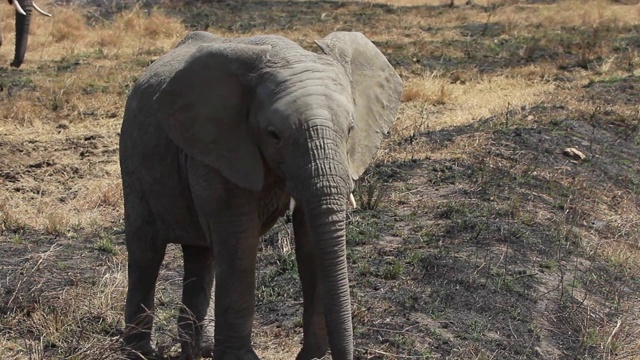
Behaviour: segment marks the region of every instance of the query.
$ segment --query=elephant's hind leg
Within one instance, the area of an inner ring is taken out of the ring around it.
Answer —
[[[153,358],[154,352],[150,341],[153,322],[153,316],[155,288],[158,273],[165,254],[166,245],[160,238],[158,226],[148,203],[139,197],[128,196],[125,189],[125,232],[128,255],[128,288],[125,309],[125,322],[126,326],[123,339],[127,352],[127,358]]]
[[[183,306],[178,319],[183,359],[190,359],[197,358],[201,355],[211,357],[213,350],[213,338],[206,332],[207,326],[204,322],[209,307],[214,276],[215,264],[213,252],[211,248],[183,245],[184,267],[182,302]]]

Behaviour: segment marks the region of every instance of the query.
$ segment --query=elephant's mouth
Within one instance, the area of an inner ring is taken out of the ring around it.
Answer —
[[[357,208],[357,204],[354,196],[351,192],[348,198],[348,204],[352,207],[350,208],[355,209]],[[288,210],[289,208],[290,213],[293,213],[296,207],[296,202],[293,196],[290,196],[289,206]]]

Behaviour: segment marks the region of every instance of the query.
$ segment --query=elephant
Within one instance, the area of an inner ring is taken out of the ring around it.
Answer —
[[[354,345],[346,251],[346,215],[353,201],[354,181],[362,175],[397,116],[402,90],[402,80],[376,46],[360,32],[335,32],[315,42],[319,47],[316,52],[306,50],[291,40],[275,35],[229,38],[198,31],[191,32],[170,51],[151,64],[132,87],[126,103],[120,135],[119,150],[124,202],[125,240],[128,256],[128,285],[125,307],[124,348],[130,358],[155,357],[150,340],[153,318],[155,284],[168,242],[182,246],[184,271],[181,308],[178,319],[182,360],[212,355],[216,360],[259,359],[250,343],[255,308],[255,276],[259,238],[291,208],[297,261],[303,300],[303,343],[296,359],[321,358],[329,352],[334,359],[354,359]],[[215,282],[213,345],[204,324]]]
[[[8,0],[9,3],[15,7],[15,20],[16,40],[15,45],[14,58],[10,65],[13,67],[18,68],[23,64],[27,46],[32,10],[34,9],[39,13],[45,16],[51,17],[51,15],[37,6],[37,4],[31,0]],[[0,32],[0,47],[2,44],[2,35]]]

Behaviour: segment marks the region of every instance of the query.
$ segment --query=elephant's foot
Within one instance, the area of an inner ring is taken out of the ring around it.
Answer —
[[[314,317],[314,324],[321,324],[315,327],[309,326],[305,331],[303,345],[295,360],[303,360],[322,359],[328,353],[329,349],[328,337],[324,325],[324,317]]]
[[[204,338],[203,341],[201,348],[201,356],[204,358],[213,358],[214,354],[214,347],[213,338]]]
[[[130,360],[156,360],[161,358],[149,343],[145,344],[140,344],[125,346],[124,353],[125,359]]]
[[[205,358],[214,358],[213,343],[203,342],[199,349],[195,350],[188,348],[185,349],[183,344],[182,352],[181,350],[180,360],[187,360]]]
[[[181,341],[181,350],[180,359],[182,360],[206,358],[213,358],[214,350],[214,337],[212,336],[213,330],[208,328],[207,326],[203,326],[202,333],[198,338],[200,339],[193,342],[187,337]]]
[[[239,349],[241,350],[233,349],[224,349],[218,348],[214,350],[214,359],[217,360],[259,360],[259,358],[255,352],[251,348],[247,349]]]
[[[328,348],[323,346],[317,347],[304,346],[297,355],[296,360],[302,360],[323,359],[328,352]]]
[[[209,321],[209,325],[203,326],[203,332],[201,342],[201,356],[205,358],[213,358],[214,350],[214,331],[213,327],[209,326],[211,324]]]

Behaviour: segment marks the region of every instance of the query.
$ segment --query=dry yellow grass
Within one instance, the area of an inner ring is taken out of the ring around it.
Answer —
[[[452,0],[384,0],[355,0],[353,1],[364,3],[371,3],[386,4],[400,6],[449,6],[452,2]],[[501,0],[453,0],[453,4],[456,6],[465,5],[471,3],[478,5],[485,6],[490,6],[494,4],[499,4],[505,1]]]
[[[0,132],[5,139],[17,145],[29,141],[53,148],[60,147],[70,138],[82,139],[92,137],[105,140],[96,146],[110,154],[97,164],[78,162],[78,150],[69,145],[63,155],[49,160],[63,168],[57,171],[69,171],[76,163],[79,168],[92,167],[98,177],[79,180],[69,173],[67,183],[59,184],[55,180],[41,179],[39,184],[30,184],[39,187],[42,195],[34,199],[4,188],[0,192],[0,198],[14,217],[26,225],[45,229],[49,232],[59,232],[58,228],[80,227],[115,221],[121,214],[121,194],[119,180],[119,170],[115,157],[120,120],[128,88],[147,62],[170,49],[187,31],[177,19],[168,17],[160,11],[153,11],[150,16],[144,10],[136,9],[118,14],[113,21],[91,28],[85,24],[83,13],[76,8],[59,6],[52,9],[54,18],[34,17],[26,60],[20,71],[27,71],[29,80],[36,91],[24,91],[18,96],[8,97],[6,93],[1,96],[7,100],[0,103]],[[8,63],[12,48],[5,45],[0,54],[0,61]],[[5,31],[5,44],[13,43],[13,32],[8,27]],[[6,19],[11,13],[10,7],[0,6],[0,17]],[[70,192],[77,196],[71,200],[61,203],[59,199]],[[97,61],[84,62],[84,58],[99,54]],[[59,178],[55,168],[51,176]],[[34,162],[38,159],[24,159]]]
[[[187,31],[181,20],[161,10],[129,9],[93,26],[86,24],[83,11],[66,6],[46,6],[54,18],[34,16],[26,61],[20,70],[1,70],[9,79],[0,95],[0,168],[7,180],[0,189],[0,231],[7,230],[3,241],[26,244],[25,266],[7,276],[6,284],[17,284],[16,296],[31,296],[27,285],[42,289],[47,281],[56,283],[26,318],[3,317],[0,350],[0,358],[42,358],[48,349],[42,338],[59,346],[83,346],[77,353],[80,358],[98,350],[113,351],[118,345],[100,343],[116,335],[83,331],[83,320],[104,321],[111,328],[120,326],[126,279],[122,244],[102,232],[122,226],[122,198],[117,159],[118,135],[124,102],[130,86],[147,64],[171,48]],[[438,12],[436,7],[445,8],[449,0],[397,0],[380,2],[400,7],[433,6],[429,12],[375,14],[382,20],[368,28],[349,20],[365,1],[355,1],[331,12],[313,14],[309,24],[285,26],[272,31],[313,47],[312,40],[335,30],[361,30],[391,55],[410,63],[397,66],[405,82],[403,101],[389,144],[419,137],[419,132],[455,130],[491,117],[508,129],[507,119],[535,104],[562,103],[571,108],[595,111],[589,99],[579,98],[579,89],[593,81],[606,80],[637,73],[640,63],[637,51],[626,51],[628,69],[616,65],[622,55],[611,52],[605,29],[640,25],[640,5],[625,5],[604,1],[561,1],[551,4],[512,3],[501,1],[472,1],[477,5],[492,7],[465,6],[466,1],[457,0],[455,10]],[[595,230],[577,229],[564,218],[553,219],[559,230],[578,234],[588,252],[601,255],[619,268],[628,269],[640,262],[636,238],[639,215],[631,193],[616,193],[616,204],[626,212],[617,211],[608,191],[599,188],[579,207],[580,213],[595,212],[611,227],[620,230],[617,236],[600,237]],[[451,144],[434,150],[425,144],[388,146],[382,149],[381,161],[431,158],[440,161],[467,160],[494,146],[489,133],[457,137]],[[639,352],[640,315],[631,308],[618,323],[604,322],[584,327],[595,334],[597,345],[611,353],[612,339],[621,354]],[[295,337],[267,319],[257,319],[267,324],[255,328],[257,352],[269,359],[291,359],[301,345],[299,328]],[[468,25],[499,24],[487,60],[516,58],[526,62],[483,71],[463,61],[470,51],[488,51],[474,46],[478,40],[469,34]],[[536,56],[565,45],[556,38],[571,26],[585,33],[570,51],[584,52],[590,69],[576,68],[570,72],[571,81],[557,81],[557,77],[567,76],[561,59],[541,59]],[[99,248],[99,256],[77,261],[90,261],[94,282],[73,278],[79,285],[68,290],[58,280],[67,278],[66,268],[75,266],[62,246],[83,250]],[[526,163],[509,168],[519,177],[533,176],[554,185],[575,181],[559,169],[529,170]],[[0,16],[5,45],[0,50],[0,64],[9,64],[14,38],[11,7],[0,4]],[[173,268],[172,277],[161,281],[159,298],[173,306],[180,282]],[[512,202],[513,212],[532,211],[530,222],[543,223],[555,214],[549,208],[529,210],[530,198],[522,203]],[[391,202],[400,209],[419,200],[406,183],[407,188],[389,195]],[[439,57],[460,64],[454,71],[445,72],[422,65],[421,60]],[[473,346],[459,351],[468,358],[491,358],[491,354]],[[598,111],[612,111],[634,119],[632,106],[612,105]],[[367,353],[394,358],[391,340]],[[29,339],[15,335],[26,322],[41,338]],[[49,249],[39,250],[40,236],[62,242]],[[237,36],[233,26],[211,30],[222,36]],[[173,327],[175,314],[165,309],[158,316]],[[508,167],[502,159],[491,159],[486,168]],[[503,43],[521,38],[514,50],[501,48]],[[180,10],[180,4],[164,2],[167,11]],[[588,193],[588,183],[575,182],[577,190]],[[243,35],[264,33],[260,27],[249,28]],[[37,239],[25,239],[24,230],[35,231]],[[366,320],[369,310],[357,309],[357,316]],[[180,262],[173,250],[168,267]],[[448,196],[429,204],[439,206],[450,200]],[[54,304],[54,308],[41,306],[43,300]],[[58,311],[73,308],[76,312]]]
[[[452,83],[449,77],[433,77],[412,78],[405,82],[405,88],[403,96],[405,102],[401,108],[398,120],[394,125],[393,136],[401,138],[414,133],[429,130],[436,130],[444,128],[465,125],[482,118],[501,113],[507,110],[517,110],[524,106],[530,105],[538,102],[555,87],[551,83],[528,80],[516,77],[494,76],[478,77],[464,83]]]
[[[10,334],[4,334],[0,339],[0,354],[4,359],[47,358],[46,349],[53,344],[63,347],[76,347],[76,354],[81,357],[94,356],[99,353],[104,358],[117,358],[119,345],[117,340],[107,342],[96,330],[101,327],[105,328],[112,324],[121,323],[120,314],[109,310],[123,307],[126,288],[126,266],[121,257],[108,264],[100,264],[94,272],[97,278],[95,282],[64,289],[51,288],[48,283],[60,281],[56,276],[64,275],[67,264],[74,262],[55,259],[66,259],[64,245],[53,246],[44,252],[30,255],[25,263],[21,279],[7,307],[14,305],[11,301],[19,302],[24,293],[32,292],[41,287],[50,288],[29,311],[29,331],[41,335],[40,339],[23,339],[19,342],[10,340]],[[17,316],[15,324],[5,322],[1,325],[6,329],[19,329],[25,326]],[[72,324],[86,327],[88,331],[78,331]],[[72,279],[80,283],[79,279]]]
[[[160,10],[152,11],[150,15],[144,10],[137,8],[117,15],[113,21],[107,21],[94,27],[89,27],[86,23],[83,9],[77,7],[57,6],[52,9],[53,17],[49,18],[35,16],[32,23],[28,54],[31,65],[40,61],[52,60],[101,51],[106,58],[114,60],[120,58],[129,57],[156,48],[167,48],[186,33],[184,26],[176,19],[168,17]],[[5,19],[11,18],[11,9],[3,6],[0,10],[0,15]],[[12,30],[4,30],[7,35],[5,42],[11,44],[14,40]]]

